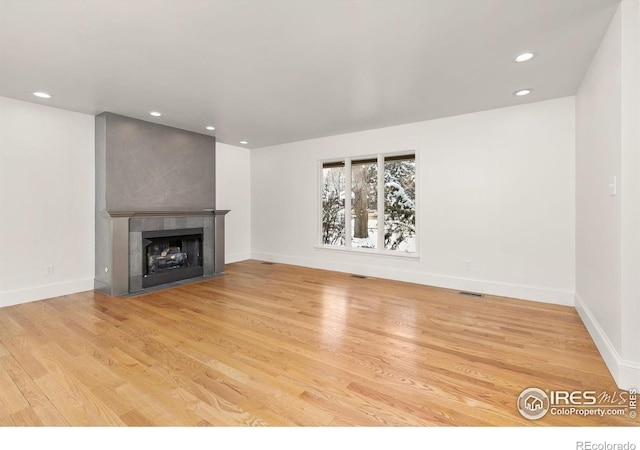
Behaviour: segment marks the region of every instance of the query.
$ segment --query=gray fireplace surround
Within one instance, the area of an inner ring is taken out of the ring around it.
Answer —
[[[202,251],[197,257],[202,264],[202,277],[212,277],[224,273],[224,219],[229,210],[218,210],[215,206],[215,137],[111,113],[105,112],[95,117],[95,152],[96,196],[95,289],[111,296],[143,293],[143,232],[191,229],[202,229]],[[147,278],[144,284],[149,285]]]
[[[142,265],[143,259],[142,232],[147,231],[175,230],[189,228],[203,228],[203,278],[224,274],[225,265],[224,234],[224,219],[229,210],[199,210],[201,211],[145,212],[106,212],[103,219],[111,231],[108,241],[106,252],[110,254],[110,260],[101,271],[97,270],[95,281],[95,289],[112,296],[140,293],[144,291],[142,283],[143,271]]]

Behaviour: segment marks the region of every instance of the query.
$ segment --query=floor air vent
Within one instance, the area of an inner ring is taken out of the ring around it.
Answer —
[[[460,291],[459,294],[460,295],[468,296],[473,297],[483,298],[484,296],[484,294],[474,292],[464,291]]]
[[[276,263],[270,262],[262,262],[262,264],[267,265],[273,265]]]
[[[363,275],[352,274],[351,277],[363,279],[366,279],[367,277]]]

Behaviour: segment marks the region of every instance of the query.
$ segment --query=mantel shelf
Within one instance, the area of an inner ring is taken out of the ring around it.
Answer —
[[[158,211],[106,211],[113,218],[131,218],[154,217],[174,217],[195,216],[226,215],[230,210],[201,209],[203,210],[180,210]]]

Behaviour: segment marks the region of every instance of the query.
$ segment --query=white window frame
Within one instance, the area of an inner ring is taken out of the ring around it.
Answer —
[[[344,252],[407,258],[419,258],[420,240],[420,216],[419,212],[420,174],[419,152],[415,149],[406,149],[406,150],[328,159],[318,160],[318,180],[317,185],[319,190],[316,197],[318,199],[317,218],[316,222],[318,226],[316,249]],[[394,157],[413,154],[415,159],[415,252],[395,250],[389,250],[384,248],[384,164],[385,157]],[[378,218],[382,216],[383,220],[378,220],[378,237],[377,248],[373,249],[369,248],[352,247],[351,242],[352,233],[350,216],[346,212],[351,210],[352,168],[351,162],[366,159],[373,159],[377,159],[378,175],[377,181],[378,185]],[[323,168],[324,164],[338,162],[344,162],[345,178],[345,246],[323,244],[322,219],[323,206],[322,202]]]

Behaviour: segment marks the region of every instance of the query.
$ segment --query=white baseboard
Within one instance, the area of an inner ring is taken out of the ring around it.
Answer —
[[[618,387],[626,390],[640,387],[640,363],[635,362],[623,359],[610,340],[580,295],[576,292],[575,297],[575,306],[577,311],[595,343]]]
[[[36,287],[0,292],[0,307],[8,306],[46,299],[81,292],[92,290],[94,289],[94,277],[84,279],[74,280],[53,284]]]
[[[473,279],[402,269],[354,264],[346,262],[323,261],[318,259],[255,252],[251,255],[253,259],[341,272],[414,283],[450,289],[470,291],[491,295],[521,299],[574,307],[574,291],[551,289],[542,287],[512,284],[508,283]]]

